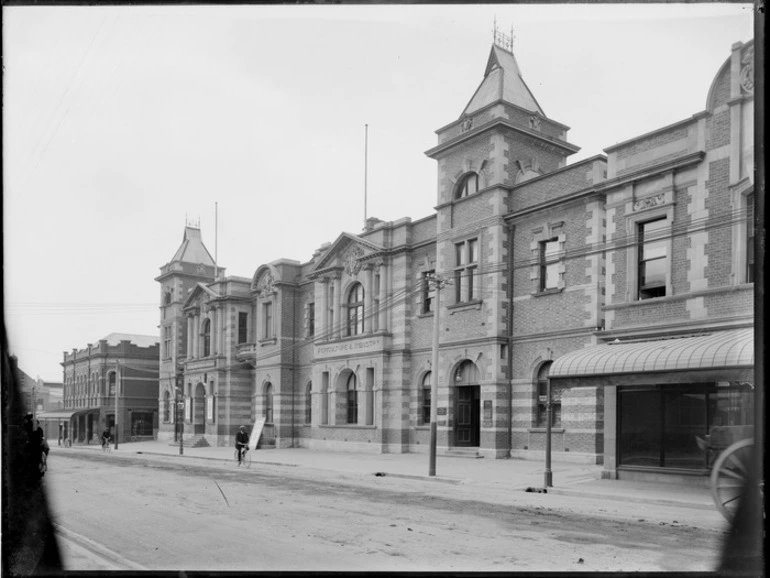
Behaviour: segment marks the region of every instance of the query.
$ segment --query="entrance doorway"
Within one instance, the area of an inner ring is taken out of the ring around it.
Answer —
[[[456,388],[455,405],[455,445],[458,447],[478,447],[480,439],[480,386],[461,386]]]
[[[193,428],[194,434],[201,434],[205,433],[205,389],[203,385],[199,383],[196,388],[193,406]]]

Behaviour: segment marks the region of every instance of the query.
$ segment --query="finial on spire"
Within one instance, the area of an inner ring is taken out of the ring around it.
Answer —
[[[507,35],[501,31],[498,30],[495,15],[493,34],[493,41],[495,45],[513,54],[513,44],[515,39],[513,26],[511,26],[510,35]]]

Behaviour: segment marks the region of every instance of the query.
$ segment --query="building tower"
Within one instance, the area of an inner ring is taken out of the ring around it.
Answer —
[[[216,263],[202,241],[200,228],[188,224],[185,228],[182,243],[170,261],[161,267],[161,273],[155,280],[160,283],[160,330],[161,334],[159,406],[160,411],[159,428],[159,438],[174,438],[174,420],[175,378],[177,373],[182,371],[182,365],[186,357],[188,336],[187,321],[183,312],[183,307],[190,293],[198,283],[210,283],[214,281],[217,270]],[[218,267],[218,272],[223,273],[224,269]]]
[[[483,79],[458,119],[438,130],[438,145],[425,153],[438,162],[436,271],[452,283],[442,292],[440,314],[439,405],[448,407],[449,419],[439,426],[439,446],[477,448],[490,457],[505,457],[510,449],[510,387],[506,361],[511,325],[508,315],[508,231],[504,218],[516,204],[516,185],[564,168],[567,157],[580,149],[565,140],[568,127],[548,118],[523,79],[512,49],[513,38],[495,31],[495,38],[488,57]],[[543,201],[556,188],[543,188]]]

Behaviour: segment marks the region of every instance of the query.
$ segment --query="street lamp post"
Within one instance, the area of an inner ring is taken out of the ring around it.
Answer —
[[[114,425],[115,429],[114,438],[114,449],[118,450],[119,430],[119,395],[121,382],[120,367],[120,363],[118,360],[116,363],[116,372],[115,395],[115,414]]]

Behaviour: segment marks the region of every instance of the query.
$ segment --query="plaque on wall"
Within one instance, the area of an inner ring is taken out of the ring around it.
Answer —
[[[446,415],[447,413],[447,408],[445,407],[438,407],[437,410],[437,415]]]
[[[485,427],[490,427],[485,423],[492,420],[492,400],[484,400],[484,415]]]

